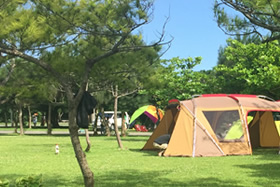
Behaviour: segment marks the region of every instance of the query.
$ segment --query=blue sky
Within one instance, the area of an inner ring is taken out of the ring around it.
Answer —
[[[161,32],[163,24],[168,16],[170,17],[165,30],[167,40],[171,39],[171,36],[174,37],[171,47],[163,56],[162,58],[167,59],[174,57],[184,58],[202,56],[202,63],[193,69],[197,71],[202,70],[208,70],[217,65],[218,50],[220,46],[225,46],[227,40],[230,36],[225,35],[222,30],[218,27],[214,17],[213,8],[214,0],[155,0],[154,14],[152,22],[142,28],[143,38],[146,42],[150,42],[156,40],[159,35],[158,32]]]

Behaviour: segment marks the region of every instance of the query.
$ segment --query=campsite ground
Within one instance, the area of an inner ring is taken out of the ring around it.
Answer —
[[[148,151],[140,151],[149,136],[129,136],[122,138],[125,150],[119,150],[117,144],[115,137],[91,136],[92,147],[91,151],[86,155],[91,168],[95,175],[95,185],[99,187],[104,186],[209,186],[280,186],[280,155],[278,155],[276,149],[261,149],[255,150],[252,156],[205,157],[192,158],[182,157],[158,157],[157,153]],[[23,176],[36,175],[42,174],[43,182],[43,186],[83,186],[82,176],[75,158],[69,136],[57,135],[52,136],[40,135],[29,135],[21,136],[13,134],[11,135],[0,135],[0,179],[8,179],[13,186],[16,179]],[[57,156],[55,153],[55,144],[59,144],[60,148],[60,152]],[[85,138],[81,137],[82,147],[86,146]]]

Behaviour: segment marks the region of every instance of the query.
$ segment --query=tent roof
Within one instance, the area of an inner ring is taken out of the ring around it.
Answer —
[[[191,110],[194,108],[194,104],[197,108],[212,109],[230,109],[238,107],[238,103],[244,108],[249,111],[256,110],[263,110],[280,111],[280,102],[272,101],[261,98],[259,96],[253,95],[230,94],[229,94],[206,94],[189,100],[181,101],[181,103]]]

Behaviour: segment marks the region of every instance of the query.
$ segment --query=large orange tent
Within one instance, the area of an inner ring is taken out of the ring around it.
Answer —
[[[154,150],[153,141],[158,137],[164,134],[171,134],[169,144],[163,156],[190,156],[194,157],[201,156],[215,156],[238,155],[248,155],[252,154],[252,148],[257,147],[278,147],[280,140],[279,134],[276,127],[275,122],[276,117],[280,114],[280,102],[271,101],[255,95],[223,94],[210,94],[196,97],[190,100],[180,101],[175,104],[167,106],[164,117],[143,148],[143,150]],[[250,114],[253,118],[248,125],[247,118]]]

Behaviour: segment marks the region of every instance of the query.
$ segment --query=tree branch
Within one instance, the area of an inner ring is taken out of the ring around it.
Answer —
[[[117,96],[118,98],[123,97],[129,95],[130,95],[139,91],[139,88],[136,89],[131,91],[128,91]]]
[[[11,66],[11,68],[8,74],[5,78],[0,84],[0,86],[2,86],[6,84],[10,78],[12,74],[12,72],[13,72],[16,65],[14,61],[14,59]]]
[[[19,57],[35,64],[39,66],[48,72],[50,72],[53,76],[57,78],[60,83],[66,88],[68,87],[67,82],[63,77],[48,64],[43,61],[26,54],[16,49],[12,49],[8,48],[2,44],[0,42],[0,52],[8,54],[12,56],[14,56]]]
[[[248,25],[242,26],[242,28],[236,28],[240,30],[250,27],[254,28],[252,29],[253,30],[243,34],[244,35],[249,35],[253,33],[259,34],[258,35],[265,41],[271,41],[275,39],[279,39],[279,34],[274,35],[276,34],[271,35],[271,37],[264,39],[263,34],[257,30],[255,26],[266,29],[272,33],[276,33],[280,32],[280,25],[275,23],[275,20],[280,20],[280,15],[278,15],[277,11],[275,11],[272,4],[271,5],[271,1],[267,0],[267,2],[266,9],[258,9],[257,10],[255,6],[250,6],[250,4],[246,5],[245,3],[241,1],[225,0],[221,0],[219,4],[218,1],[215,6],[215,9],[219,9],[220,6],[225,5],[239,12],[248,20],[250,24]],[[228,34],[229,35],[238,35],[237,33],[233,34],[229,34],[229,32],[226,32],[225,29],[222,29],[224,33]],[[228,22],[224,25],[230,26]],[[234,21],[232,17],[231,20],[234,24]],[[268,22],[273,19],[276,19],[271,22]],[[221,24],[219,27],[222,28]]]

